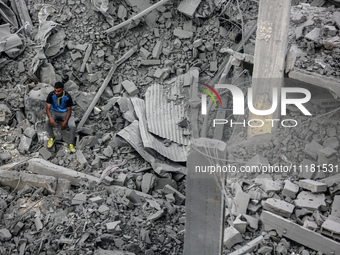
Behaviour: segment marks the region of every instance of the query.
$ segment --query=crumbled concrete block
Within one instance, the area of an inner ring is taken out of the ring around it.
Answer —
[[[99,206],[103,203],[104,199],[102,197],[98,196],[90,198],[89,197],[89,202],[98,204]]]
[[[330,137],[331,138],[328,138],[324,141],[323,146],[324,147],[328,147],[334,150],[338,149],[339,147],[339,140],[335,137]]]
[[[141,61],[141,65],[150,66],[156,65],[160,65],[161,63],[162,62],[158,59],[144,59],[142,60]]]
[[[198,39],[193,42],[193,47],[197,48],[203,45],[203,40],[202,39]]]
[[[0,241],[7,241],[11,240],[12,236],[12,235],[9,231],[9,230],[5,228],[1,228],[3,229],[0,229]]]
[[[322,225],[321,228],[320,232],[325,235],[330,236],[338,240],[339,242],[340,238],[340,218],[335,217],[331,215],[330,215]]]
[[[39,150],[39,154],[46,160],[48,160],[52,155],[52,154],[49,150],[44,147],[43,147]]]
[[[156,179],[154,175],[150,173],[147,173],[143,175],[143,177],[141,187],[142,192],[147,193],[149,193],[154,186],[155,184]]]
[[[122,221],[116,221],[112,222],[106,223],[107,232],[114,232],[118,226],[121,222]]]
[[[123,173],[119,173],[117,177],[117,178],[114,179],[113,185],[124,186],[125,183],[127,179],[127,174]]]
[[[163,192],[167,194],[173,194],[176,200],[176,204],[180,205],[184,202],[185,198],[185,196],[181,193],[168,184],[163,188]]]
[[[163,69],[157,68],[153,75],[154,77],[159,79],[160,78],[161,78],[164,72]]]
[[[88,163],[86,159],[81,150],[78,149],[76,152],[76,154],[77,160],[80,164],[85,165]]]
[[[134,95],[138,94],[138,89],[135,84],[131,81],[127,80],[124,80],[122,83],[122,85],[127,92],[130,96],[136,96]]]
[[[12,157],[12,156],[10,152],[3,152],[5,153],[0,153],[0,161],[4,161],[5,162],[13,158]]]
[[[306,209],[314,211],[319,209],[322,206],[326,207],[325,198],[325,194],[315,194],[310,192],[304,191],[303,191],[298,194],[297,199],[294,200],[295,206],[298,208],[306,208]]]
[[[82,54],[78,51],[74,52],[76,53],[71,53],[71,59],[74,61],[78,59],[79,59],[83,58]]]
[[[57,180],[56,195],[60,196],[64,196],[66,192],[70,190],[71,186],[71,181],[70,181],[66,179],[60,178]]]
[[[273,198],[266,199],[268,200],[262,202],[262,205],[264,209],[272,212],[287,218],[291,215],[294,209],[294,205],[288,203],[282,200],[275,199]]]
[[[315,28],[307,34],[306,33],[305,38],[312,41],[317,42],[320,40],[321,32],[321,28]]]
[[[155,28],[153,29],[154,35],[156,38],[159,38],[160,34],[159,33],[159,29],[157,28]]]
[[[283,196],[293,198],[291,199],[295,199],[296,195],[297,194],[299,190],[299,186],[293,183],[289,180],[286,180],[285,183],[282,193]]]
[[[340,195],[335,195],[333,200],[332,207],[331,215],[336,217],[340,218]]]
[[[236,206],[233,206],[232,210],[233,214],[239,215],[240,214],[244,214],[246,213],[250,198],[250,195],[242,191],[242,188],[238,189],[237,189],[234,200],[236,204]]]
[[[24,136],[25,135],[30,138],[34,138],[34,137],[37,133],[35,129],[32,127],[27,127],[24,132]]]
[[[303,14],[300,12],[294,12],[296,13],[292,13],[291,17],[291,21],[295,24],[298,24],[306,21],[307,17]]]
[[[165,213],[166,212],[162,209],[163,210],[160,210],[153,214],[147,217],[147,220],[150,221],[154,221],[162,217]]]
[[[154,48],[153,47],[152,56],[154,59],[159,59],[160,55],[162,52],[162,41],[158,40]]]
[[[144,48],[142,46],[140,49],[140,52],[145,56],[143,57],[148,58],[151,54],[151,52],[150,52]]]
[[[267,254],[272,254],[273,247],[268,246],[264,245],[266,246],[263,246],[257,250],[258,255],[259,254],[264,254],[262,255]]]
[[[316,160],[317,159],[318,151],[323,148],[323,146],[313,140],[312,142],[305,145],[304,152],[311,157]]]
[[[337,152],[337,151],[331,148],[327,147],[325,148],[323,148],[318,151],[320,153],[324,155],[324,156],[328,158],[336,154]]]
[[[238,243],[243,242],[243,240],[242,236],[238,230],[231,226],[231,227],[226,228],[224,231],[224,239],[223,241],[225,246],[229,249],[231,249],[234,245]]]
[[[142,204],[142,201],[139,195],[133,190],[130,190],[126,192],[126,196],[132,203],[137,204]]]
[[[319,227],[317,225],[314,221],[306,220],[305,219],[303,226],[304,227],[306,228],[314,231],[315,230]]]
[[[236,229],[242,234],[246,232],[247,222],[243,221],[238,218],[233,222],[235,229]]]
[[[208,42],[205,43],[205,47],[208,52],[214,51],[213,50],[214,48],[212,43],[208,41]]]
[[[171,178],[158,178],[157,177],[156,182],[154,189],[156,190],[163,189],[167,184],[171,186],[175,189],[177,189],[177,183]]]
[[[191,18],[193,18],[195,12],[201,1],[202,0],[182,0],[180,4],[178,6],[177,10],[182,13],[190,17]]]
[[[244,214],[243,213],[242,218],[246,220],[246,221],[250,227],[251,228],[255,230],[259,229],[258,228],[258,224],[259,220],[258,219],[254,217],[249,215]]]
[[[23,62],[21,61],[19,62],[18,63],[18,72],[20,73],[25,72],[25,67]]]
[[[110,208],[108,206],[104,205],[100,205],[98,209],[98,212],[102,214],[110,210]]]
[[[316,193],[325,192],[327,189],[327,187],[325,183],[320,182],[308,179],[303,179],[305,180],[299,180],[299,186],[304,189],[306,189],[312,192],[312,193]]]
[[[263,178],[262,176],[269,176],[267,175],[262,175],[264,174],[260,175],[255,179],[255,183],[260,184],[261,184],[261,188],[267,193],[272,192],[279,192],[282,188],[281,183],[280,183],[277,181],[275,181],[271,180],[271,177],[268,178],[266,177]]]
[[[338,28],[339,30],[340,28],[340,12],[334,12],[333,14],[333,18],[334,22]]]
[[[72,201],[72,205],[77,205],[82,204],[86,202],[87,198],[86,194],[80,193],[81,194],[77,194],[73,197]]]
[[[11,231],[11,232],[14,236],[18,235],[18,234],[25,224],[22,222],[18,222]]]
[[[54,194],[56,189],[56,178],[49,176],[32,174],[21,172],[21,173],[14,171],[0,170],[0,184],[4,186],[7,186],[21,190],[22,189],[28,184],[39,188],[42,187],[48,192],[51,194]]]
[[[175,34],[173,35],[183,39],[187,39],[192,37],[193,36],[193,32],[187,31],[177,28],[175,28],[173,33]]]
[[[210,62],[210,71],[213,72],[217,71],[218,69],[218,65],[217,67],[218,62],[217,61],[214,61]]]
[[[324,31],[326,35],[331,37],[336,36],[338,31],[335,26],[326,25],[324,26],[323,26],[322,30]]]
[[[36,228],[37,231],[41,231],[39,230],[43,229],[43,225],[39,217],[35,217],[34,221]]]
[[[32,141],[32,139],[24,135],[21,135],[20,138],[20,143],[18,148],[19,152],[23,154],[28,151],[29,151]]]
[[[176,200],[173,194],[166,194],[165,196],[166,200],[170,203],[175,203],[176,201]]]

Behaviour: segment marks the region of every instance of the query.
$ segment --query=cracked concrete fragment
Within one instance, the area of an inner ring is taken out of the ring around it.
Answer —
[[[306,208],[306,209],[314,211],[320,209],[321,207],[321,209],[326,207],[325,198],[325,194],[314,194],[310,192],[304,191],[303,191],[298,194],[297,199],[294,200],[294,203],[296,207],[301,208]]]
[[[282,200],[274,199],[275,198],[270,198],[265,201],[262,202],[262,205],[264,209],[278,214],[284,217],[285,217],[289,218],[292,213],[294,209],[294,205],[288,203]]]
[[[225,246],[229,249],[231,249],[234,245],[238,243],[243,242],[243,240],[242,236],[238,230],[231,226],[231,227],[226,228],[224,231],[224,237],[223,242]]]

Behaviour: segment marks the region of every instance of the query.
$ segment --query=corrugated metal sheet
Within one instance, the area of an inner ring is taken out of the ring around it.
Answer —
[[[155,150],[160,154],[165,157],[175,162],[184,162],[187,160],[188,150],[187,146],[182,145],[172,142],[169,146],[165,146],[163,142],[164,139],[160,139],[153,135],[148,131],[148,127],[146,117],[146,111],[145,104],[144,100],[132,96],[131,100],[133,104],[136,114],[139,120],[139,126],[144,147],[151,148]]]
[[[156,135],[170,140],[180,144],[188,145],[190,141],[190,137],[183,135],[183,132],[190,132],[189,128],[183,128],[178,125],[179,122],[185,118],[188,119],[187,115],[188,101],[183,98],[183,83],[185,75],[191,76],[190,72],[189,74],[181,75],[174,79],[172,83],[164,85],[155,84],[149,87],[145,93],[146,113],[147,122],[149,131]]]
[[[121,137],[127,141],[144,159],[150,163],[154,171],[158,174],[162,176],[168,172],[181,173],[186,175],[187,171],[186,167],[176,163],[170,161],[166,162],[160,159],[160,155],[155,151],[149,148],[144,148],[139,127],[139,121],[136,120],[116,134]]]

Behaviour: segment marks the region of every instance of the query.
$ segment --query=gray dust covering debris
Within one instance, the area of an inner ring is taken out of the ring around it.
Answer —
[[[300,87],[310,90],[311,99],[303,105],[313,116],[304,115],[294,104],[287,105],[287,114],[281,117],[277,129],[250,138],[244,123],[250,118],[248,104],[244,106],[246,115],[233,115],[233,104],[239,104],[226,89],[217,91],[221,102],[209,87],[219,83],[235,85],[243,92],[246,100],[259,59],[255,52],[255,42],[269,40],[273,33],[270,21],[258,24],[260,6],[269,0],[50,0],[42,1],[0,0],[0,254],[26,255],[83,254],[106,255],[200,254],[327,255],[340,254],[340,101],[340,0],[292,0],[287,25],[287,45],[282,59],[283,87]],[[74,103],[72,110],[76,124],[76,153],[71,153],[68,147],[70,135],[69,129],[61,130],[60,123],[53,129],[57,140],[51,149],[47,148],[48,135],[45,124],[47,95],[53,90],[55,82],[63,82]],[[299,99],[299,93],[290,93],[289,99]],[[216,118],[225,125],[212,126]],[[203,116],[204,97],[208,113]],[[224,174],[218,173],[218,169],[229,169]],[[255,169],[255,172],[244,171],[240,169]],[[205,250],[193,252],[203,246]]]

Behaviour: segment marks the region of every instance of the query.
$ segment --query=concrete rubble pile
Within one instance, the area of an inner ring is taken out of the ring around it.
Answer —
[[[234,68],[248,64],[254,55],[255,35],[245,42],[243,55],[228,50],[241,41],[243,35],[255,24],[258,11],[258,1],[239,1],[240,7],[232,1],[185,1],[164,1],[156,8],[152,8],[157,1],[137,0],[99,1],[48,0],[42,2],[0,1],[0,249],[1,254],[182,254],[185,229],[185,212],[186,160],[191,137],[190,111],[192,106],[190,89],[198,82],[208,82],[223,69],[222,62],[232,54]],[[284,175],[232,176],[228,177],[231,211],[235,216],[231,225],[230,214],[225,215],[228,223],[224,236],[224,254],[243,254],[254,251],[258,254],[301,254],[316,254],[313,244],[299,242],[295,235],[281,230],[274,224],[281,221],[283,225],[292,223],[336,243],[340,240],[339,220],[340,216],[339,175],[329,176],[321,171],[317,173],[305,172]],[[309,166],[313,164],[339,164],[339,122],[322,118],[317,119],[311,124],[293,108],[289,108],[289,115],[302,119],[299,129],[255,144],[234,142],[247,136],[243,131],[234,132],[228,158],[252,162],[289,165],[293,161]],[[301,69],[335,78],[339,77],[339,8],[308,6],[312,1],[293,1],[290,48],[291,58],[287,73]],[[46,148],[47,134],[45,127],[45,99],[56,81],[65,81],[65,90],[70,93],[75,103],[73,110],[77,123],[85,121],[77,131],[76,154],[70,154],[67,147],[69,132],[55,128],[57,143],[51,150]],[[314,97],[308,106],[320,115],[338,106],[336,91],[332,90],[327,98]],[[96,104],[90,109],[92,100],[98,95],[99,88],[104,88]],[[327,15],[327,25],[317,23]],[[115,27],[131,19],[127,26]],[[315,94],[325,88],[315,88]],[[248,244],[249,248],[246,252],[241,250]]]

